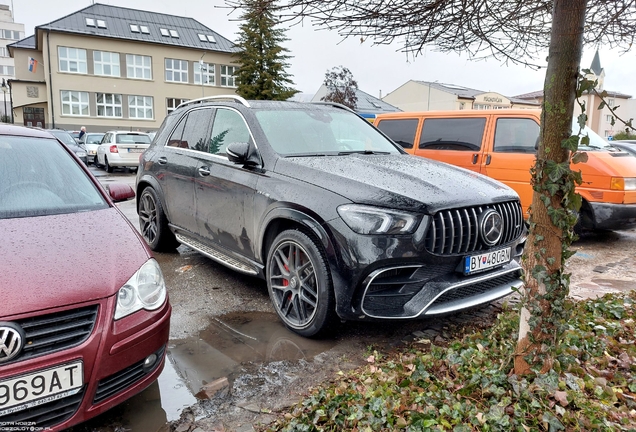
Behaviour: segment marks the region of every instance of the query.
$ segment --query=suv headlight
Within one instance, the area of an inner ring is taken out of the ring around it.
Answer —
[[[415,231],[421,219],[416,215],[403,212],[368,206],[353,204],[346,204],[337,208],[338,213],[347,225],[355,232],[359,234],[409,234]]]
[[[117,302],[115,310],[114,319],[116,320],[124,317],[142,309],[149,310],[156,310],[163,304],[166,298],[166,289],[164,279],[158,263],[154,259],[150,259],[121,287],[117,295]]]

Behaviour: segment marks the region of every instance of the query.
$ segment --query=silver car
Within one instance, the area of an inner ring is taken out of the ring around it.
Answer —
[[[103,166],[107,172],[112,173],[114,168],[129,168],[133,171],[137,170],[141,154],[149,147],[151,140],[147,133],[122,131],[109,131],[104,136],[97,150],[95,162],[95,166]]]

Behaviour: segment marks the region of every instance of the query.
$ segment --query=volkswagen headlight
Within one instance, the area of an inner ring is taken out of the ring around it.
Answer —
[[[155,310],[162,306],[166,298],[166,289],[164,279],[158,263],[154,259],[150,259],[121,287],[117,295],[117,302],[115,310],[114,319],[116,320],[124,317],[142,309],[149,310]]]
[[[353,204],[348,204],[338,207],[337,211],[346,224],[355,232],[359,234],[409,234],[414,232],[419,224],[420,218],[416,215],[404,212],[368,206]]]

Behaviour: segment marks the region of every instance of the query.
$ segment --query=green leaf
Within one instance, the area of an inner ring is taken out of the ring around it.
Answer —
[[[582,163],[584,163],[588,161],[588,154],[585,152],[578,152],[573,155],[573,156],[571,160],[573,164]]]
[[[605,101],[603,100],[602,100],[597,109],[600,110],[601,110],[607,105]]]

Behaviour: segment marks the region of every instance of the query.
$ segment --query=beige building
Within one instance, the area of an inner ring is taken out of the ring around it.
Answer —
[[[10,98],[8,81],[15,78],[15,68],[14,59],[9,56],[7,45],[24,38],[25,34],[25,28],[24,24],[15,23],[12,12],[9,6],[0,3],[0,89],[3,93],[0,103],[0,116],[4,117],[6,115],[10,116]]]
[[[590,73],[586,75],[586,78],[598,81],[596,89],[600,92],[606,91],[606,95],[605,99],[608,106],[599,109],[602,99],[593,92],[585,92],[580,99],[582,103],[585,103],[586,113],[588,117],[587,124],[591,129],[601,136],[608,138],[617,133],[625,130],[625,126],[611,112],[609,107],[615,108],[615,115],[626,121],[632,118],[636,118],[636,101],[632,100],[630,95],[604,89],[605,70],[601,67],[599,52],[597,51],[589,69]],[[541,104],[543,100],[543,90],[541,90],[516,96],[516,98]],[[575,103],[575,116],[580,115],[581,109],[579,105]],[[611,124],[614,117],[614,125]]]
[[[166,115],[184,101],[205,96],[235,93],[236,87],[233,74],[237,67],[232,56],[236,49],[232,42],[193,19],[100,4],[95,4],[53,22],[36,27],[34,35],[9,46],[9,52],[16,62],[16,77],[11,83],[15,124],[76,130],[83,126],[93,132],[117,129],[148,131],[157,129]]]
[[[540,106],[536,102],[507,97],[497,92],[487,92],[451,84],[410,80],[392,92],[386,95],[382,100],[404,111],[454,110],[471,109],[495,109],[528,108],[536,109]]]

